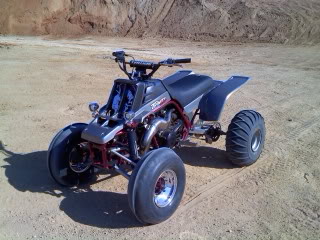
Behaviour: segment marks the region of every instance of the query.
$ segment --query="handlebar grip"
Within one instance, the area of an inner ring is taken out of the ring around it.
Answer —
[[[148,69],[152,69],[158,64],[151,62],[136,60],[131,60],[129,63],[131,67],[140,67]]]
[[[191,63],[191,58],[184,58],[182,59],[176,59],[172,60],[175,61],[173,62],[178,64],[181,63]]]

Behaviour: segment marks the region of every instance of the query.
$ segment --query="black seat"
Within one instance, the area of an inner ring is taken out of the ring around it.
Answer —
[[[208,76],[202,75],[192,74],[185,76],[180,74],[176,74],[162,80],[164,85],[173,99],[177,99],[183,107],[187,105],[198,97],[207,92],[215,87],[221,83],[214,80]]]

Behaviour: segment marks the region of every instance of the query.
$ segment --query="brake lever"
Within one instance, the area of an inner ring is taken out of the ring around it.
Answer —
[[[183,68],[183,65],[182,64],[174,63],[174,60],[171,58],[169,58],[165,60],[161,62],[160,61],[160,65],[161,65],[169,67],[177,66]]]
[[[183,65],[181,64],[175,64],[177,63],[170,64],[162,63],[161,66],[164,66],[171,67],[175,66],[183,68]]]
[[[123,61],[119,60],[119,58],[112,56],[113,57],[108,56],[110,57],[106,57],[103,59],[109,59],[114,61],[118,63],[118,62],[122,62]]]
[[[111,56],[106,55],[101,58],[103,59],[107,59],[114,60],[118,59],[116,58],[117,57]]]

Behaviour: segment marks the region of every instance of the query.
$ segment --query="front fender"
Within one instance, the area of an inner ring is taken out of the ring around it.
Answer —
[[[225,103],[230,96],[251,78],[248,77],[240,76],[233,76],[218,86],[202,97],[199,104],[200,114],[199,119],[206,121],[218,121],[223,110]]]
[[[64,132],[69,129],[72,131],[72,129],[81,129],[81,131],[89,124],[85,123],[82,123],[78,122],[80,123],[74,123],[67,126],[61,129],[56,133],[52,139],[48,148],[48,153],[50,153],[50,150],[51,152],[53,146],[56,142],[60,135]]]
[[[68,161],[60,160],[64,153],[69,141],[76,139],[80,139],[81,133],[86,127],[88,125],[85,123],[75,123],[65,127],[58,132],[53,138],[49,146],[47,154],[47,166],[50,173],[53,179],[60,184],[64,186],[69,186],[70,184],[60,176],[60,169],[67,169],[68,165]]]
[[[94,143],[99,144],[104,144],[108,142],[114,138],[118,132],[122,130],[124,126],[123,125],[122,123],[117,124],[116,126],[110,127],[98,124],[95,119],[94,121],[89,124],[83,131],[81,137],[81,138]]]

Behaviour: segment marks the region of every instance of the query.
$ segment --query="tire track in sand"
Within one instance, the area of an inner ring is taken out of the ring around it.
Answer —
[[[299,120],[296,122],[300,125],[293,130],[284,132],[280,135],[276,136],[273,140],[265,145],[265,148],[258,162],[254,166],[256,167],[237,168],[230,170],[223,174],[215,178],[205,185],[201,186],[198,192],[181,204],[177,211],[176,216],[195,206],[220,189],[233,181],[235,177],[244,173],[249,175],[253,178],[255,178],[259,181],[263,182],[265,178],[275,175],[283,169],[293,167],[295,163],[287,158],[281,158],[281,155],[285,154],[283,147],[279,146],[279,143],[283,143],[286,138],[286,144],[293,144],[296,139],[301,135],[315,126],[320,124],[320,115],[316,115],[306,120]],[[284,101],[278,104],[277,109],[281,105],[297,100],[304,93],[300,93],[289,98],[284,99]],[[271,105],[262,106],[262,109],[272,109],[275,107]],[[274,158],[274,162],[266,161],[271,158]],[[287,116],[285,112],[283,116]]]

